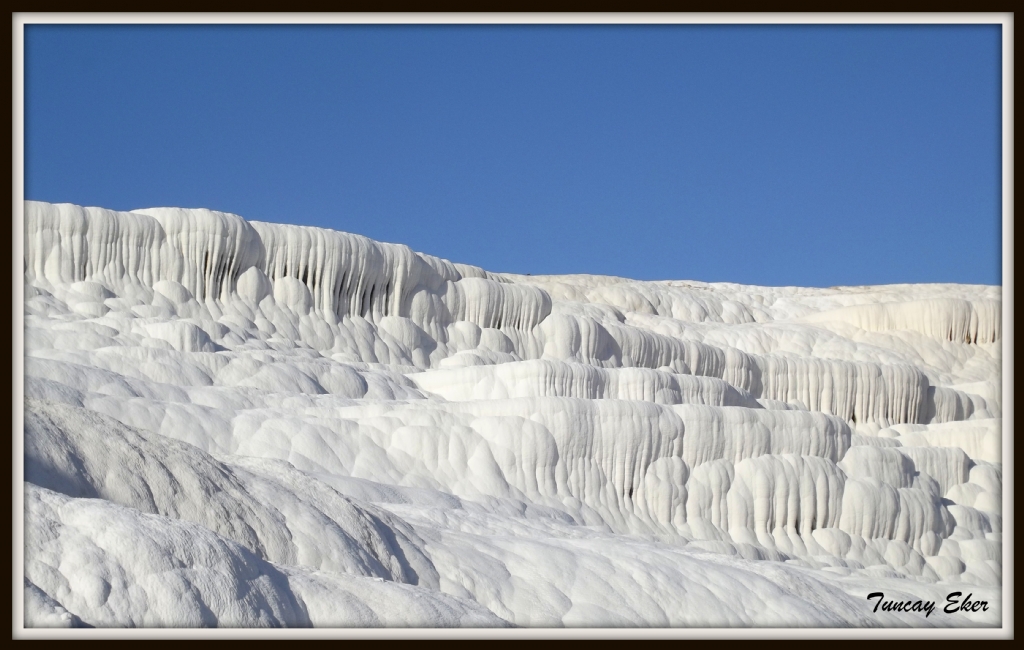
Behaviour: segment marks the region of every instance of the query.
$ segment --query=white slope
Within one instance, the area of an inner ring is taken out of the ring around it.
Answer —
[[[25,207],[25,596],[26,626],[969,626],[1001,624],[1001,289],[992,286],[918,285],[805,289],[680,282],[641,282],[598,276],[520,276],[492,273],[332,230],[258,223],[208,210],[154,209],[127,213],[29,201]],[[934,613],[874,611],[873,591],[892,601],[936,601]],[[953,591],[987,603],[985,610],[950,614],[941,611]]]

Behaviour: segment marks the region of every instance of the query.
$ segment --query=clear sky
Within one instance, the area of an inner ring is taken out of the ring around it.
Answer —
[[[238,214],[248,219],[318,226],[348,231],[494,271],[537,274],[590,273],[646,279],[686,279],[754,284],[820,286],[923,282],[1000,283],[1001,36],[999,26],[72,26],[28,25],[25,34],[25,198],[126,210],[159,206],[204,207]]]

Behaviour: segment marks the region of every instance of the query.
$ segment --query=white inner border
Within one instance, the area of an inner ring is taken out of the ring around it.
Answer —
[[[1013,639],[1014,592],[1013,587],[1013,484],[1013,13],[501,13],[304,13],[300,14],[232,13],[13,13],[12,18],[13,65],[12,252],[13,315],[13,404],[12,635],[14,639],[117,639],[200,638],[212,639],[417,638],[521,638],[684,638],[715,639],[790,638]],[[625,628],[409,629],[163,629],[50,629],[24,628],[24,451],[23,447],[24,361],[24,26],[28,24],[636,24],[998,24],[1002,26],[1002,313],[1003,502],[1002,627],[941,629],[783,628]]]

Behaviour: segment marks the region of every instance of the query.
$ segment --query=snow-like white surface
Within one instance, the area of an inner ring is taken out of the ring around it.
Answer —
[[[28,201],[25,222],[25,606],[27,626],[949,626],[1001,624],[1001,511],[1000,288],[991,286],[915,285],[805,289],[680,282],[641,282],[599,276],[522,276],[492,273],[353,235],[328,230],[252,222],[209,210],[154,209],[125,213]],[[882,591],[887,599],[936,601],[934,614],[875,611],[866,594]],[[989,603],[986,612],[943,614],[947,594],[958,591]]]

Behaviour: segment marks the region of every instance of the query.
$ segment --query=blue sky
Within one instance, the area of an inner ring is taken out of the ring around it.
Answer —
[[[352,232],[494,271],[541,274],[592,273],[646,279],[686,279],[768,285],[828,286],[920,282],[1001,283],[1000,26],[28,26],[25,33],[25,198],[128,210],[156,206],[206,207],[257,220],[319,226]]]

